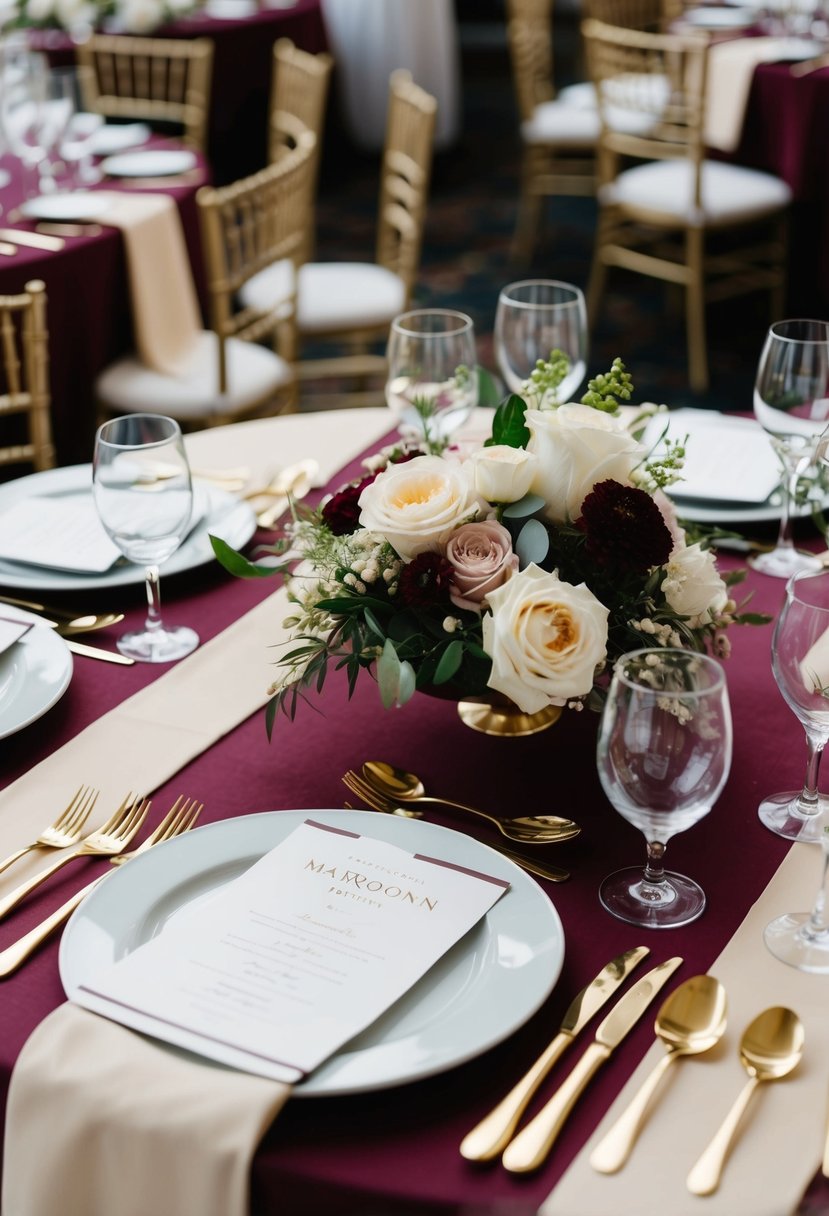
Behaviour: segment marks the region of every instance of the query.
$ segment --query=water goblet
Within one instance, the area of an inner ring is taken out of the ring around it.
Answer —
[[[829,322],[807,319],[790,319],[774,323],[769,329],[758,365],[753,397],[755,416],[769,436],[783,468],[783,498],[778,536],[774,550],[749,558],[751,566],[762,573],[787,579],[798,570],[819,570],[820,564],[814,556],[796,550],[792,539],[792,512],[800,479],[814,462],[817,440],[829,424]]]
[[[478,403],[477,363],[473,322],[466,314],[448,309],[421,309],[404,313],[392,321],[387,349],[386,400],[402,427],[422,433],[428,438],[444,438],[464,422]]]
[[[764,941],[771,953],[780,960],[803,971],[825,974],[829,973],[829,816],[823,814],[821,818],[820,839],[822,846],[822,865],[820,885],[811,912],[785,914],[771,921],[764,930]]]
[[[3,130],[10,149],[21,162],[27,174],[26,193],[31,194],[31,179],[36,173],[38,189],[45,194],[57,189],[50,157],[59,146],[74,109],[71,69],[49,69],[48,62],[41,54],[17,55],[4,73],[0,102]]]
[[[805,729],[808,753],[805,779],[802,790],[791,790],[769,796],[761,802],[758,811],[760,820],[772,831],[787,839],[814,843],[822,839],[821,816],[829,810],[829,801],[818,793],[818,773],[823,750],[829,737],[829,571],[817,571],[804,571],[792,576],[787,584],[784,604],[778,616],[772,638],[772,670],[780,692]]]
[[[708,813],[721,792],[730,771],[733,729],[723,667],[709,656],[683,649],[641,649],[623,656],[616,662],[600,725],[597,753],[600,782],[613,807],[644,834],[647,847],[646,867],[629,867],[612,873],[601,884],[599,895],[602,905],[617,918],[642,927],[663,928],[685,924],[699,917],[705,906],[705,894],[694,880],[663,868],[666,845],[675,834],[688,829]]]
[[[128,657],[147,662],[165,662],[183,658],[198,646],[199,637],[190,627],[166,627],[161,619],[159,566],[176,551],[188,530],[193,504],[191,475],[179,425],[170,417],[151,414],[135,414],[108,420],[97,430],[93,463],[93,492],[99,517],[110,538],[129,560],[145,567],[148,613],[143,629],[126,633],[116,641],[119,650]]]
[[[569,360],[569,371],[556,390],[554,401],[549,400],[548,392],[538,404],[561,404],[569,401],[585,377],[587,352],[587,317],[584,295],[578,287],[557,280],[536,280],[515,281],[501,290],[496,311],[494,342],[497,362],[509,390],[520,395],[539,360],[547,360],[553,350],[560,350]]]

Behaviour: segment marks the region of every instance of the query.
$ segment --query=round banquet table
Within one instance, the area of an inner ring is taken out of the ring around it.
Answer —
[[[681,953],[683,979],[709,968],[780,864],[790,846],[761,827],[755,814],[759,798],[773,789],[800,785],[806,760],[802,730],[776,690],[769,662],[770,626],[733,628],[733,653],[726,666],[736,729],[734,759],[729,781],[713,812],[670,845],[669,861],[699,880],[708,894],[708,909],[695,924],[653,935],[610,918],[597,903],[597,886],[608,870],[644,859],[642,836],[612,811],[599,786],[594,760],[596,717],[569,711],[553,729],[526,739],[498,740],[474,733],[460,723],[453,704],[419,696],[401,711],[383,711],[374,682],[364,678],[349,704],[342,680],[332,678],[316,708],[302,704],[294,723],[280,717],[269,744],[262,712],[254,714],[155,791],[156,806],[167,806],[181,791],[205,799],[204,823],[260,811],[343,806],[343,771],[373,756],[421,773],[428,787],[507,816],[532,810],[574,816],[584,829],[579,839],[555,848],[554,860],[573,870],[566,884],[541,884],[563,920],[566,949],[561,977],[541,1010],[502,1044],[447,1073],[397,1088],[349,1096],[290,1101],[258,1150],[253,1163],[252,1211],[258,1215],[381,1214],[522,1216],[537,1211],[652,1041],[652,1012],[645,1016],[589,1087],[546,1165],[532,1177],[515,1179],[500,1168],[474,1168],[457,1154],[461,1138],[528,1067],[553,1035],[571,998],[613,956],[643,942],[652,948],[651,963]],[[150,664],[124,668],[77,658],[71,688],[39,722],[0,742],[1,784],[6,785],[159,674]],[[239,581],[212,564],[162,581],[169,621],[195,624],[204,642],[214,636],[274,590],[270,580]],[[13,976],[0,982],[0,1107],[17,1054],[37,1023],[64,999],[58,971],[58,945],[53,939]],[[345,437],[357,410],[244,424],[187,437],[193,463],[215,466],[247,458],[254,470],[278,463],[282,427],[328,427]],[[91,862],[82,873],[55,879],[0,927],[0,949],[90,878]],[[142,588],[62,596],[65,605],[122,609],[130,626],[143,616]],[[781,602],[783,583],[748,573],[753,609],[775,614]],[[469,825],[436,812],[435,820],[464,829]],[[271,679],[270,657],[262,655],[263,686]],[[546,1099],[560,1079],[558,1072],[541,1090]],[[111,647],[115,635],[109,631],[94,640]],[[639,1216],[619,1208],[616,1216]]]

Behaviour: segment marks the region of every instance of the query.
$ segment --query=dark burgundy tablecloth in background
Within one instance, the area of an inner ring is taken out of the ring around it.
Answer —
[[[802,729],[778,692],[769,668],[770,626],[732,630],[734,653],[726,666],[736,728],[734,762],[727,788],[710,815],[670,844],[668,863],[700,880],[710,899],[704,917],[686,928],[655,934],[614,921],[598,904],[596,889],[607,871],[643,859],[643,837],[611,810],[599,787],[594,757],[597,720],[590,713],[567,713],[554,728],[528,739],[500,740],[476,734],[459,723],[454,705],[420,696],[402,710],[385,712],[371,680],[364,680],[349,704],[342,681],[334,679],[315,709],[303,706],[294,724],[280,718],[269,744],[258,712],[154,794],[159,815],[181,791],[206,800],[203,822],[267,810],[342,806],[341,773],[369,757],[383,758],[422,774],[428,787],[506,815],[536,811],[573,815],[584,828],[581,837],[548,853],[574,872],[568,884],[542,884],[562,917],[567,949],[560,981],[542,1010],[500,1046],[449,1073],[390,1090],[350,1097],[299,1099],[290,1102],[256,1155],[253,1170],[253,1212],[296,1216],[479,1213],[522,1215],[538,1208],[652,1041],[652,1016],[647,1015],[591,1086],[570,1120],[547,1165],[533,1177],[514,1179],[498,1165],[478,1169],[461,1159],[456,1148],[465,1133],[517,1079],[552,1036],[571,997],[612,955],[639,943],[650,946],[652,963],[679,952],[686,959],[674,982],[708,969],[783,859],[788,845],[759,825],[755,810],[763,794],[801,784],[806,757]],[[148,665],[123,669],[76,658],[75,678],[62,701],[39,722],[0,744],[2,783],[7,783],[119,701],[156,677]],[[17,1054],[36,1023],[63,999],[55,943],[50,943],[15,976],[0,983],[0,1092],[4,1093]],[[271,583],[233,581],[214,566],[165,580],[165,613],[170,620],[194,624],[206,640],[270,592]],[[0,927],[0,949],[89,879],[94,862],[55,880]],[[777,612],[784,584],[750,574],[754,609]],[[129,624],[143,613],[139,588],[95,597],[96,608],[116,603],[128,609]],[[538,1101],[546,1099],[588,1042],[586,1035],[543,1087]],[[270,680],[269,654],[262,654],[263,686]],[[469,826],[447,816],[440,820],[449,826]],[[55,808],[42,807],[44,823]]]

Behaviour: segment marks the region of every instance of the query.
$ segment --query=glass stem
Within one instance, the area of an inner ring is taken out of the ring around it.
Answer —
[[[148,566],[145,570],[145,581],[148,609],[145,627],[148,632],[152,632],[162,628],[159,570],[158,566]]]
[[[793,531],[792,506],[795,500],[800,473],[797,465],[794,469],[787,461],[786,472],[782,482],[783,496],[778,536],[775,549],[793,549]]]
[[[807,741],[808,753],[806,774],[803,789],[797,801],[797,808],[800,814],[811,818],[819,813],[818,776],[825,740],[815,738],[807,732]]]
[[[821,885],[811,913],[807,929],[808,934],[829,934],[829,825],[825,825],[823,830],[825,835],[823,843],[823,863]]]
[[[664,843],[650,840],[647,844],[647,860],[644,872],[644,878],[647,883],[660,884],[665,881],[665,874],[663,860],[666,847]]]

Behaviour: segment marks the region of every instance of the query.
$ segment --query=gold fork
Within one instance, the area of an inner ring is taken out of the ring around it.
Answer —
[[[78,842],[81,837],[81,832],[98,797],[98,791],[88,787],[81,786],[65,809],[58,816],[52,824],[43,829],[34,841],[13,853],[0,862],[0,873],[31,851],[44,848],[56,849],[68,847]]]
[[[79,857],[86,856],[119,854],[126,848],[143,823],[151,803],[146,799],[134,799],[130,793],[107,822],[41,872],[18,886],[0,902],[0,919],[49,877],[63,866]]]
[[[348,770],[342,778],[343,782],[350,791],[358,796],[370,809],[384,813],[389,813],[408,818],[423,818],[422,813],[398,806],[392,800],[385,798],[364,783],[360,779],[352,770]],[[570,876],[569,871],[542,861],[531,860],[496,842],[487,841],[487,845],[512,861],[527,872],[554,882],[566,881]]]
[[[86,896],[108,876],[105,872],[80,890],[34,928],[0,952],[0,978],[12,974],[70,915]],[[120,865],[147,851],[155,845],[184,833],[194,826],[203,808],[203,804],[179,797],[151,835],[135,850],[110,857],[110,864],[114,866]]]

